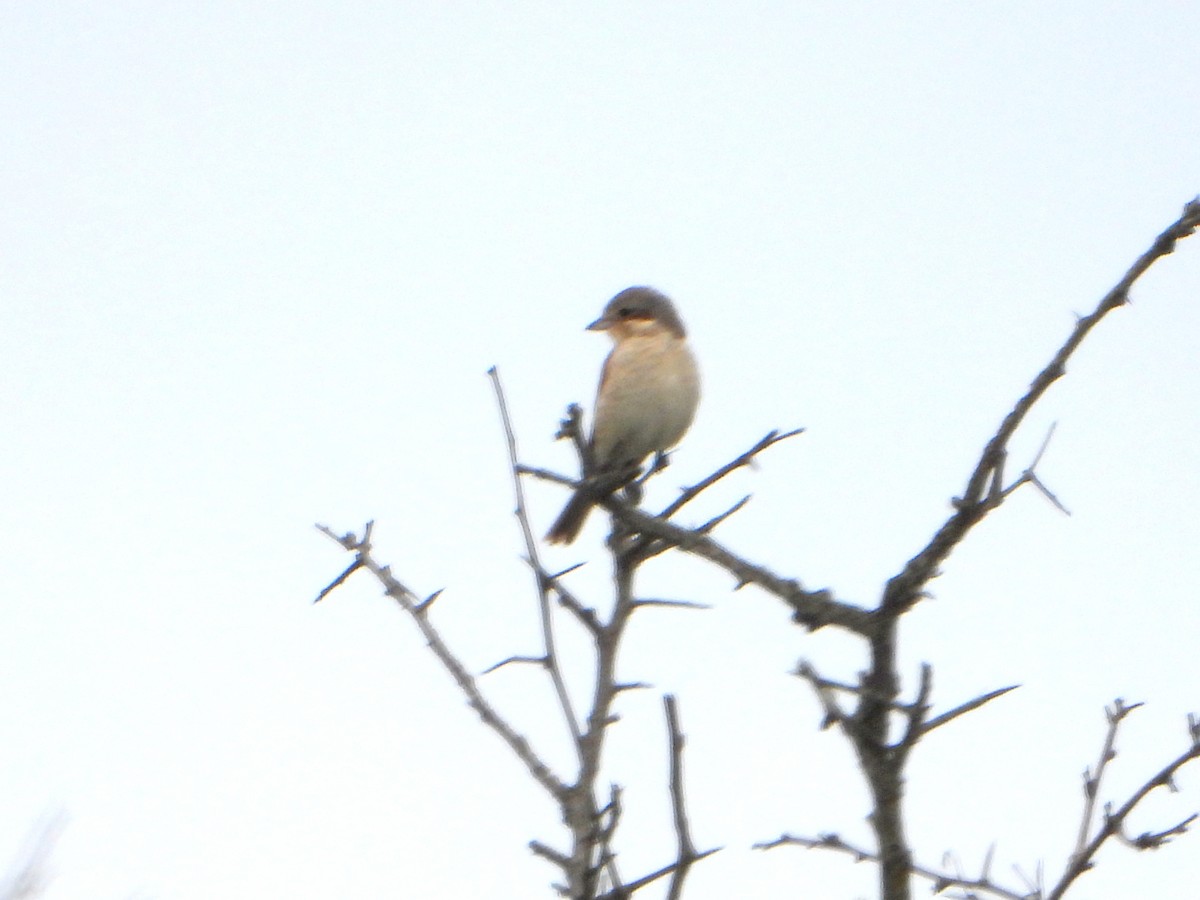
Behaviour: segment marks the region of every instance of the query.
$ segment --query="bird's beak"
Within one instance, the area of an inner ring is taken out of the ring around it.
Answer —
[[[606,316],[602,316],[587,326],[585,330],[600,331],[606,331],[613,323],[612,319]]]

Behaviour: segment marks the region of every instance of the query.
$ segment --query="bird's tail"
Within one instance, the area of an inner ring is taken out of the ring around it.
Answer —
[[[583,491],[577,491],[564,508],[546,535],[546,541],[551,544],[570,544],[577,538],[594,504],[594,500]]]

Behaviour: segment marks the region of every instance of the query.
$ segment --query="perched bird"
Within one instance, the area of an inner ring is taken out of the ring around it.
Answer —
[[[651,453],[662,453],[676,445],[690,426],[698,404],[700,388],[698,367],[687,342],[685,327],[669,298],[653,288],[635,285],[620,292],[608,302],[600,318],[588,326],[589,330],[606,331],[615,344],[604,364],[597,393],[590,444],[593,467],[589,480],[593,489],[577,490],[545,537],[551,544],[569,544],[577,537],[598,496],[611,493],[623,484],[619,474],[636,469]]]

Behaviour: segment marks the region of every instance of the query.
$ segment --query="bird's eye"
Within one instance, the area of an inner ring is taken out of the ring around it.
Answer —
[[[618,315],[622,318],[627,318],[632,315],[633,311],[630,307],[623,307],[618,310]]]

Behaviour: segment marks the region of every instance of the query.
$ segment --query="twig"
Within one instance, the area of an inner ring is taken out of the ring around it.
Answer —
[[[580,745],[581,731],[562,672],[556,649],[549,595],[552,582],[540,562],[537,541],[534,537],[528,516],[520,474],[515,434],[497,368],[493,366],[487,372],[492,382],[503,427],[509,458],[516,504],[515,513],[520,524],[528,559],[534,571],[544,650],[544,666],[549,674],[574,746],[578,749]]]
[[[594,467],[591,452],[591,445],[587,437],[583,424],[583,409],[577,404],[573,403],[568,406],[566,417],[561,421],[559,430],[556,434],[556,439],[570,439],[581,462],[581,467],[584,478],[592,472]]]
[[[1129,837],[1120,831],[1116,836],[1121,842],[1137,850],[1156,849],[1169,842],[1172,837],[1184,835],[1196,820],[1200,818],[1200,814],[1191,814],[1175,825],[1163,830],[1155,832],[1145,832],[1135,837]]]
[[[515,471],[521,475],[527,475],[556,484],[573,487],[578,487],[581,482],[548,469],[521,464],[516,467]]]
[[[511,656],[488,667],[481,672],[481,676],[491,674],[509,665],[518,664],[533,664],[541,667],[545,666],[547,662],[545,657],[521,656]]]
[[[702,524],[697,529],[700,533],[707,534],[711,533],[714,529],[746,506],[751,499],[751,495],[746,495],[726,510]]]
[[[558,802],[564,803],[569,789],[532,748],[527,739],[513,728],[490,704],[479,689],[475,679],[449,649],[427,616],[420,614],[418,596],[395,578],[388,567],[378,564],[372,556],[369,540],[373,523],[367,523],[361,542],[351,533],[339,537],[324,525],[317,528],[351,552],[356,553],[356,561],[379,581],[388,596],[397,602],[410,616],[421,632],[431,650],[456,682],[471,706],[487,726],[501,738],[524,764],[536,781]]]
[[[613,686],[614,693],[618,693],[648,689],[654,686],[648,683],[647,682],[615,682]],[[618,721],[620,717],[614,714],[609,717],[609,722],[614,722]]]
[[[698,526],[694,529],[695,533],[705,535],[710,534],[717,527],[748,504],[751,499],[751,495],[747,495],[728,509]],[[674,546],[658,539],[648,539],[643,536],[643,549],[641,553],[643,559],[649,559],[666,552]]]
[[[599,895],[595,900],[622,900],[666,876],[672,874],[679,866],[679,862],[673,862],[627,884],[620,893],[610,891]],[[718,852],[720,848],[715,848],[697,853],[693,861],[698,862]]]
[[[559,605],[570,611],[583,626],[590,632],[594,639],[600,636],[604,627],[594,609],[585,606],[558,582],[554,580],[553,585],[559,597]]]
[[[905,706],[904,714],[908,721],[904,734],[898,743],[894,745],[893,757],[897,760],[897,765],[902,766],[905,757],[909,754],[916,743],[925,732],[924,723],[929,707],[929,700],[932,690],[932,667],[927,663],[922,663],[920,672],[918,692],[913,702]]]
[[[703,610],[707,610],[712,608],[710,604],[692,601],[646,598],[634,601],[633,608],[652,607],[679,608]]]
[[[790,845],[803,847],[807,849],[825,849],[844,853],[854,858],[855,862],[867,862],[880,863],[881,859],[878,853],[848,843],[835,833],[824,833],[814,838],[785,834],[774,840],[755,844],[753,849],[768,850]],[[960,888],[986,891],[1005,900],[1031,900],[1030,895],[1019,893],[992,882],[986,873],[977,878],[965,878],[938,871],[922,865],[912,864],[911,873],[934,882],[934,893],[939,893],[950,888]]]
[[[829,625],[837,625],[864,636],[874,633],[876,626],[872,611],[835,599],[829,590],[807,591],[796,579],[786,579],[776,575],[766,568],[739,557],[710,537],[647,514],[613,497],[600,499],[600,503],[633,529],[660,539],[689,553],[709,560],[735,577],[739,587],[753,584],[780,598],[793,609],[793,619],[813,630]]]
[[[797,668],[796,675],[808,681],[825,713],[819,729],[825,730],[836,724],[846,727],[848,720],[848,716],[838,703],[832,690],[839,690],[856,694],[860,689],[854,686],[826,679],[818,673],[808,661],[802,659]]]
[[[934,575],[941,564],[965,536],[1002,498],[990,497],[987,492],[989,481],[1003,464],[1009,441],[1035,404],[1066,371],[1066,364],[1087,335],[1107,314],[1125,304],[1131,287],[1157,260],[1173,252],[1177,241],[1191,235],[1200,224],[1200,197],[1188,203],[1179,219],[1162,232],[1110,291],[1102,298],[1093,312],[1078,319],[1074,328],[1051,360],[1034,379],[1026,393],[1015,404],[984,448],[961,497],[955,501],[956,510],[921,551],[912,557],[901,572],[889,581],[882,608],[893,614],[903,613],[919,599],[924,586]]]
[[[1052,423],[1048,433],[1034,459],[1014,482],[1000,490],[989,491],[989,502],[993,508],[1000,505],[1010,495],[1023,486],[1027,484],[1033,487],[1046,499],[1061,512],[1066,515],[1071,515],[1070,511],[1042,480],[1036,472],[1036,468],[1042,457],[1056,428],[1056,423]]]
[[[1085,801],[1073,857],[1078,857],[1085,851],[1103,778],[1109,764],[1116,757],[1115,742],[1116,736],[1122,722],[1129,714],[1143,704],[1137,703],[1127,707],[1119,696],[1110,708],[1105,709],[1108,726],[1099,759],[1094,770],[1084,769],[1084,791]]]
[[[548,860],[560,868],[565,869],[567,868],[569,861],[568,857],[559,851],[555,850],[542,842],[535,840],[531,840],[528,845],[530,850],[536,855]]]
[[[1046,900],[1060,900],[1067,890],[1078,877],[1093,867],[1096,854],[1107,840],[1116,837],[1139,849],[1155,849],[1168,841],[1172,837],[1185,833],[1197,817],[1193,815],[1168,829],[1158,832],[1146,832],[1134,838],[1125,838],[1123,834],[1126,819],[1142,800],[1158,787],[1171,787],[1176,773],[1190,762],[1200,758],[1200,742],[1193,733],[1190,747],[1162,768],[1144,783],[1114,812],[1110,805],[1106,805],[1103,823],[1091,841],[1079,841],[1060,880],[1046,896]],[[1084,840],[1092,817],[1103,771],[1115,754],[1113,747],[1117,728],[1127,714],[1141,704],[1126,707],[1119,698],[1111,709],[1106,711],[1110,723],[1096,773],[1085,772],[1085,816],[1081,836]],[[1189,716],[1189,731],[1194,720]]]
[[[684,489],[679,497],[665,508],[660,514],[661,518],[667,519],[705,490],[738,469],[752,464],[757,456],[774,445],[804,433],[805,428],[798,428],[782,434],[777,431],[771,431],[752,447],[734,459],[722,466],[693,486]]]
[[[954,512],[900,572],[889,579],[871,621],[871,629],[860,631],[869,642],[870,661],[859,703],[843,727],[853,744],[873,800],[870,821],[879,848],[880,894],[890,900],[909,900],[913,858],[904,830],[903,808],[905,751],[909,744],[904,741],[895,749],[887,744],[890,709],[900,690],[896,665],[898,620],[927,594],[926,586],[955,548],[988,513],[999,507],[1011,493],[1003,487],[1009,440],[1053,383],[1065,374],[1067,361],[1090,332],[1108,313],[1127,302],[1129,288],[1156,260],[1173,251],[1176,241],[1191,234],[1200,223],[1200,197],[1185,206],[1184,215],[1161,234],[1089,316],[1082,316],[1059,349],[1012,408],[984,448],[962,494],[953,501]],[[1031,469],[1017,484],[1033,481]]]
[[[634,545],[633,552],[640,561],[672,547],[705,558],[724,569],[736,578],[738,589],[753,583],[783,600],[793,609],[793,619],[812,630],[833,624],[865,636],[872,634],[876,628],[870,611],[835,599],[829,590],[807,591],[796,579],[785,579],[760,566],[738,556],[699,530],[687,529],[665,520],[702,491],[733,471],[749,464],[759,452],[804,431],[798,429],[781,435],[772,431],[749,450],[684,492],[658,516],[649,515],[615,495],[598,494],[596,500],[629,528],[642,534],[643,541]],[[557,483],[582,485],[555,473],[519,465],[520,472]],[[714,527],[724,518],[720,516],[706,524],[707,529]],[[742,507],[743,501],[723,515],[728,516]],[[647,537],[662,543],[656,546]]]
[[[419,615],[427,615],[433,604],[443,593],[445,589],[438,589],[426,597],[422,602],[417,605],[416,610]]]
[[[314,604],[319,602],[347,581],[350,576],[362,567],[361,561],[356,560],[329,584],[323,588],[314,600]],[[318,526],[327,534],[334,537],[331,532],[327,530],[326,526]]]
[[[922,734],[926,734],[962,715],[979,708],[985,704],[1018,688],[1020,685],[1013,685],[988,692],[928,720],[924,724]]]
[[[601,813],[604,820],[601,825],[598,841],[600,848],[599,867],[607,873],[612,885],[612,891],[620,896],[625,889],[616,864],[616,854],[612,849],[613,840],[623,812],[622,799],[622,788],[614,783],[610,787],[610,801]]]
[[[854,695],[860,697],[869,696],[886,705],[892,710],[899,712],[906,713],[910,705],[895,700],[874,691],[870,686],[862,684],[852,684],[820,676],[807,660],[801,660],[798,664],[795,674],[800,677],[810,681],[814,687],[821,689],[830,689]]]
[[[670,753],[670,791],[674,825],[677,841],[677,866],[673,872],[669,883],[668,900],[679,900],[688,871],[698,857],[691,835],[685,808],[682,766],[682,757],[685,740],[680,728],[676,699],[672,694],[666,694],[663,699],[668,732]]]

